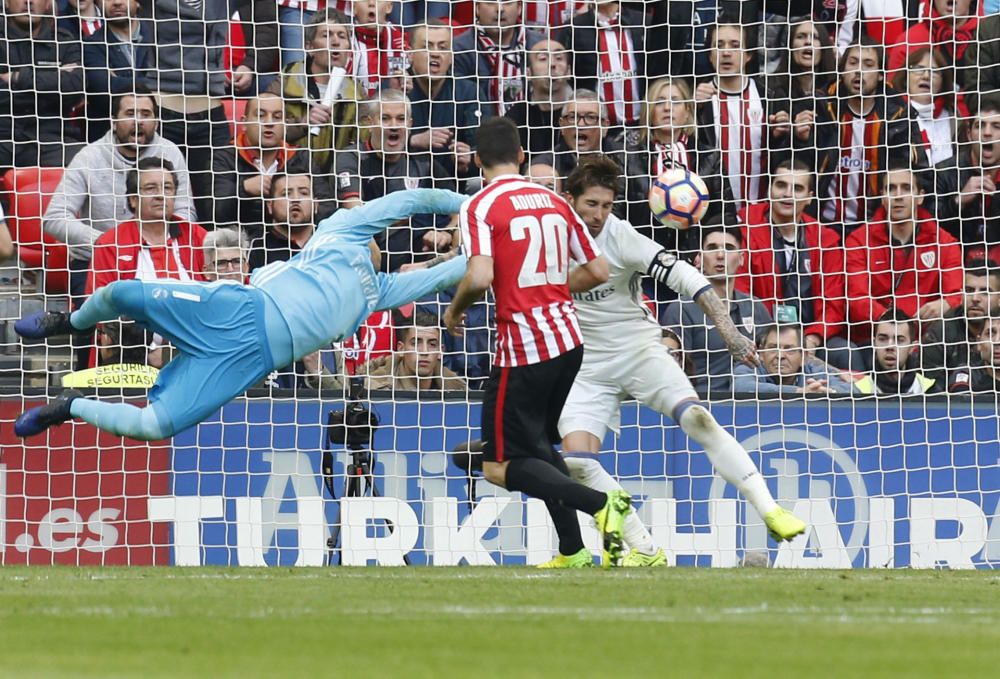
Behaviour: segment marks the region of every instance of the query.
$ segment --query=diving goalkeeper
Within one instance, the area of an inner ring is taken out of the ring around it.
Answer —
[[[120,280],[99,289],[75,313],[39,312],[20,319],[14,327],[21,336],[34,339],[90,332],[98,323],[126,316],[168,339],[180,352],[160,373],[144,407],[86,399],[79,392],[67,391],[46,405],[25,411],[15,422],[15,433],[25,438],[75,417],[114,434],[145,440],[163,439],[198,423],[271,372],[336,341],[351,336],[372,312],[395,308],[457,284],[465,273],[466,258],[461,255],[435,267],[401,274],[376,273],[369,248],[371,238],[399,220],[421,213],[456,214],[467,197],[447,190],[419,189],[397,192],[351,210],[341,210],[322,222],[301,252],[286,262],[276,262],[255,271],[248,286],[230,281],[195,283],[166,280]]]

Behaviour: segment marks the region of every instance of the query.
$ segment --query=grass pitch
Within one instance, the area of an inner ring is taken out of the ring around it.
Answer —
[[[658,569],[654,571],[541,572],[531,569],[496,568],[322,569],[36,568],[0,567],[0,676],[270,677],[605,677],[628,676],[714,677],[959,677],[994,673],[1000,653],[1000,576],[989,572]]]

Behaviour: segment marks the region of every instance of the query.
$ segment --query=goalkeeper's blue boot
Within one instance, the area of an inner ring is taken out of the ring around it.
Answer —
[[[572,555],[565,555],[559,554],[551,560],[537,566],[540,569],[569,569],[588,568],[593,567],[593,557],[589,550],[585,548]]]
[[[67,390],[46,405],[33,408],[21,414],[14,423],[15,434],[20,437],[28,437],[41,433],[50,427],[68,421],[73,417],[70,411],[73,400],[84,396],[77,390]]]
[[[30,339],[43,339],[49,337],[79,334],[86,334],[73,326],[70,322],[70,316],[67,312],[53,311],[40,311],[21,318],[15,324],[15,330],[18,335]]]
[[[603,537],[602,568],[618,567],[622,558],[623,548],[623,531],[625,518],[631,509],[631,498],[627,492],[620,490],[608,492],[606,505],[594,515],[597,526]]]
[[[779,506],[767,513],[764,518],[770,536],[777,542],[793,540],[795,537],[804,533],[807,527],[805,523],[789,511]]]

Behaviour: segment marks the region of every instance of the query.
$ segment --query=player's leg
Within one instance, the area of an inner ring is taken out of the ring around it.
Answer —
[[[159,281],[147,284],[137,281],[120,281],[99,290],[80,310],[90,305],[81,323],[97,322],[126,314],[169,338],[181,352],[160,373],[149,395],[149,404],[143,408],[125,404],[114,404],[83,398],[77,393],[66,394],[47,405],[26,412],[18,420],[15,430],[22,436],[33,435],[52,425],[77,417],[114,434],[145,440],[165,438],[196,424],[257,382],[273,368],[274,339],[270,335],[265,308],[268,301],[260,291],[236,285],[189,285]],[[284,344],[291,341],[286,337],[278,337]]]
[[[123,315],[134,318],[134,312],[142,309],[143,296],[141,281],[119,281],[99,289],[90,296],[79,309],[70,314],[53,311],[36,312],[19,320],[15,325],[16,332],[23,337],[37,339],[89,332],[100,322],[116,319]]]
[[[554,359],[549,367],[542,364],[517,368],[495,368],[486,384],[482,408],[483,458],[484,477],[497,485],[592,515],[603,514],[605,526],[610,522],[612,531],[628,511],[627,498],[611,497],[578,484],[553,464],[551,447],[546,444],[547,428],[546,410],[554,381],[552,372],[557,372],[567,362]],[[560,535],[560,552],[563,557],[575,557],[584,549],[577,521],[567,522],[560,516],[553,520]]]
[[[703,447],[710,461],[720,476],[737,489],[765,520],[775,539],[789,540],[805,531],[805,524],[777,504],[764,479],[746,451],[733,436],[720,425],[700,400],[683,371],[662,345],[656,344],[645,351],[639,369],[633,371],[623,385],[636,399],[654,409],[673,418],[687,435]]]
[[[725,480],[734,486],[758,512],[764,520],[772,537],[777,541],[790,540],[806,531],[805,523],[777,504],[769,490],[764,479],[746,451],[732,435],[722,427],[702,404],[695,399],[683,401],[674,408],[674,417],[686,434],[703,446],[713,466]]]
[[[403,273],[377,274],[377,284],[379,288],[379,299],[376,310],[395,309],[434,293],[453,287],[461,280],[465,272],[467,260],[463,254],[448,261],[433,267]]]
[[[604,437],[609,427],[618,432],[619,411],[622,395],[621,389],[616,382],[604,377],[615,374],[619,367],[613,359],[596,361],[586,361],[573,384],[558,421],[558,431],[562,438],[562,456],[573,479],[600,492],[625,491],[619,481],[606,471],[597,458]],[[624,543],[630,550],[622,565],[666,565],[666,558],[662,550],[657,548],[651,535],[634,510],[626,516],[623,529]]]
[[[620,564],[622,554],[624,526],[630,516],[635,516],[635,512],[631,510],[631,497],[616,483],[614,488],[595,489],[609,497],[605,508],[593,516],[598,529],[603,534],[604,548],[602,554],[602,566],[607,567]],[[552,377],[552,390],[549,395],[545,434],[550,444],[554,445],[560,442],[559,422],[570,394],[575,385],[581,369],[583,354],[581,347],[562,358],[568,364]],[[572,478],[565,459],[550,445],[547,450],[554,465],[562,472]]]

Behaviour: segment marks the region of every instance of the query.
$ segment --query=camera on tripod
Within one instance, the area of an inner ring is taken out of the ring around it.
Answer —
[[[344,445],[353,450],[370,448],[374,434],[380,423],[378,416],[365,405],[362,399],[364,388],[362,378],[352,378],[351,385],[347,402],[343,410],[333,410],[329,413],[327,427],[327,436],[330,444],[339,445]]]
[[[337,500],[334,484],[334,457],[332,445],[346,446],[352,459],[345,469],[345,484],[341,499],[362,497],[367,493],[372,497],[382,496],[372,472],[375,462],[371,447],[374,434],[380,423],[378,416],[365,405],[363,398],[365,392],[363,378],[352,378],[348,397],[344,409],[331,411],[328,416],[326,439],[321,464],[323,479],[332,499]],[[342,526],[339,519],[332,527],[331,535],[327,542],[329,553],[328,563],[333,563],[334,555],[339,545]],[[394,530],[393,524],[386,521],[389,532]],[[408,558],[404,556],[404,562],[408,564]]]

